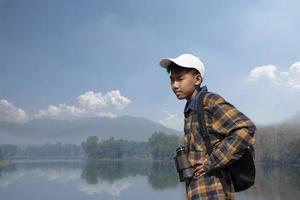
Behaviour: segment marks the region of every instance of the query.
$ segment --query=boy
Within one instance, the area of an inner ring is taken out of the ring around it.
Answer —
[[[240,152],[250,144],[255,144],[254,135],[256,128],[252,121],[228,102],[224,98],[217,94],[212,92],[207,92],[204,97],[203,104],[204,115],[205,119],[207,132],[209,133],[211,143],[214,149],[210,155],[207,154],[205,144],[199,132],[198,117],[196,108],[197,102],[201,93],[207,90],[206,86],[200,87],[203,81],[205,70],[204,65],[198,57],[190,54],[184,54],[174,58],[165,58],[160,61],[160,66],[167,69],[168,74],[170,74],[171,88],[178,99],[186,99],[186,104],[184,110],[184,134],[185,148],[188,149],[188,159],[193,167],[194,174],[192,179],[186,183],[186,199],[197,200],[197,199],[206,200],[222,200],[226,199],[231,200],[236,198],[235,193],[231,179],[230,174],[222,169],[227,166],[232,161],[241,157]],[[217,173],[218,170],[222,173]]]

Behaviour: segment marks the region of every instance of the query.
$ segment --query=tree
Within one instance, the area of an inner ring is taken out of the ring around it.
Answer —
[[[2,159],[7,157],[11,157],[15,155],[17,152],[17,147],[16,145],[8,144],[2,144],[1,146],[0,144],[0,148]]]
[[[89,158],[96,158],[97,156],[98,142],[99,138],[96,136],[91,136],[87,138],[86,142],[84,142],[82,143],[82,147],[86,153]]]
[[[168,160],[172,159],[175,153],[175,151],[178,146],[179,137],[177,135],[171,134],[166,134],[162,132],[156,132],[149,138],[148,143],[150,149],[150,153],[151,153],[154,159],[159,160]]]

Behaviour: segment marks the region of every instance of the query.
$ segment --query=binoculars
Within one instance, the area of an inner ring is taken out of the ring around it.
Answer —
[[[187,156],[187,152],[186,152],[184,147],[180,147],[176,149],[176,155],[174,158],[177,171],[179,174],[179,178],[180,182],[185,182],[192,178],[193,176],[193,168],[189,161]]]

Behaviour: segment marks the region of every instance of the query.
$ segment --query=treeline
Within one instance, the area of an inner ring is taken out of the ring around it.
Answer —
[[[127,157],[145,157],[149,156],[148,144],[146,142],[142,142],[130,141],[122,139],[116,139],[113,137],[108,138],[110,139],[100,141],[98,137],[96,136],[89,136],[86,141],[82,142],[82,147],[86,154],[89,158],[98,159],[108,158],[117,159]]]
[[[60,143],[53,144],[47,143],[49,144],[45,144],[38,146],[31,146],[18,147],[18,150],[16,156],[21,157],[38,157],[36,158],[45,157],[79,157],[84,155],[84,151],[82,149],[80,145],[72,144],[63,144],[59,142]]]
[[[161,132],[154,132],[148,141],[140,142],[121,139],[110,138],[102,140],[95,136],[88,137],[81,145],[69,144],[63,144],[59,143],[55,144],[45,144],[37,146],[19,146],[7,144],[5,145],[0,145],[0,159],[11,158],[42,158],[65,157],[86,157],[94,159],[102,159],[106,158],[111,159],[134,158],[142,158],[160,160],[171,160],[179,143],[179,137],[176,135],[172,135]],[[274,164],[293,164],[300,165],[300,124],[284,124],[282,125],[267,127],[258,127],[255,137],[256,141],[255,148],[256,161]]]
[[[256,151],[256,160],[260,162],[270,163],[274,164],[295,164],[300,165],[300,124],[283,124],[278,126],[266,127],[258,128],[255,139],[256,139],[255,149]]]
[[[47,158],[71,158],[86,157],[94,159],[106,159],[104,158],[112,159],[133,158],[137,158],[161,160],[171,160],[178,145],[178,136],[174,135],[170,135],[162,132],[154,132],[148,141],[130,141],[122,139],[116,139],[112,137],[108,139],[101,140],[96,136],[90,136],[81,145],[57,143],[55,144],[46,143],[48,144],[36,145],[20,146],[9,144],[0,145],[0,159],[14,159]]]
[[[177,135],[171,134],[167,134],[160,132],[156,132],[149,138],[148,143],[151,155],[152,155],[155,160],[167,160],[172,159],[175,153],[176,148],[179,146],[179,138]]]
[[[85,155],[83,150],[80,145],[70,144],[64,144],[60,143],[52,144],[49,143],[40,145],[32,146],[34,145],[24,146],[18,146],[10,144],[6,144],[0,145],[0,157],[2,157],[2,159],[21,158],[44,158],[65,157],[78,157],[83,156]]]
[[[16,154],[17,150],[17,146],[16,145],[8,144],[3,144],[1,145],[0,146],[0,160],[2,160],[8,157],[12,157]]]
[[[92,158],[123,158],[131,155],[140,156],[146,156],[150,155],[154,160],[170,160],[174,156],[175,150],[178,146],[179,137],[175,135],[171,135],[160,132],[154,132],[147,142],[141,143],[137,142],[132,145],[127,145],[131,142],[124,140],[117,140],[113,138],[106,140],[98,141],[98,138],[88,138],[87,141],[82,144],[87,155]],[[256,141],[255,146],[255,158],[256,162],[261,162],[270,164],[291,165],[300,165],[300,123],[296,124],[283,124],[275,126],[265,127],[258,127],[255,137]],[[135,151],[133,149],[141,149]]]
[[[154,132],[147,142],[142,142],[130,141],[122,139],[116,139],[112,137],[106,140],[99,141],[99,137],[95,136],[88,137],[87,140],[82,143],[82,147],[89,158],[98,159],[108,158],[117,159],[134,157],[143,158],[152,158],[156,160],[170,160],[174,155],[175,150],[178,145],[178,136],[174,135],[166,134],[162,132]]]

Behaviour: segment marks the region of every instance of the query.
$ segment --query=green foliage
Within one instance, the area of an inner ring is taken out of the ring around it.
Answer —
[[[73,144],[63,144],[59,142],[60,143],[52,144],[49,143],[36,146],[21,146],[17,148],[17,152],[15,156],[21,157],[34,158],[42,158],[63,157],[73,157],[80,156],[84,155],[84,153],[81,147],[81,146]]]
[[[8,144],[4,144],[0,145],[0,150],[1,154],[0,155],[0,160],[1,158],[2,156],[2,159],[5,158],[14,156],[17,152],[17,147],[16,145]]]
[[[258,128],[255,138],[256,140],[255,148],[256,154],[256,160],[262,162],[282,164],[291,164],[300,165],[300,138],[299,131],[300,133],[300,128],[299,124],[284,124],[279,126]]]
[[[127,157],[150,157],[150,153],[154,159],[159,160],[170,160],[174,155],[175,150],[178,146],[178,136],[166,134],[162,132],[155,132],[147,142],[143,142],[131,141],[120,139],[116,139],[112,137],[108,139],[99,141],[98,137],[94,136],[88,137],[86,141],[82,142],[82,147],[86,153],[89,158],[99,159],[108,158],[117,159]]]
[[[88,157],[92,158],[96,158],[97,157],[98,143],[99,138],[96,136],[91,136],[87,138],[86,142],[83,142],[82,145],[83,150],[84,150]]]
[[[287,158],[286,158],[289,162],[297,164],[300,164],[300,139],[298,139],[296,140],[291,142],[290,147],[289,145],[289,149],[291,153],[287,155]]]
[[[145,157],[149,156],[148,145],[146,142],[141,142],[131,141],[120,139],[116,139],[112,137],[106,140],[99,141],[97,137],[95,136],[90,136],[92,137],[88,137],[86,141],[82,143],[82,147],[89,158],[99,159],[108,158],[117,159],[127,157]]]
[[[179,137],[175,135],[167,134],[166,134],[162,132],[156,132],[149,138],[148,142],[150,150],[151,153],[154,159],[159,160],[168,160],[172,159],[173,156],[175,151],[178,146]]]

